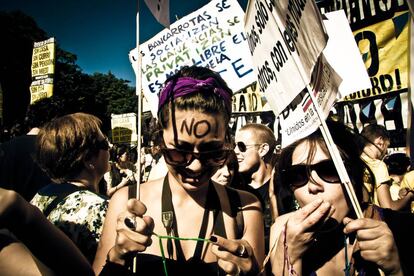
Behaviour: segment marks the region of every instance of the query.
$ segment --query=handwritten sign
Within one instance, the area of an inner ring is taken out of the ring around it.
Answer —
[[[313,66],[326,44],[327,39],[324,32],[319,12],[313,0],[282,0],[278,1],[264,0],[249,1],[249,4],[245,19],[245,27],[249,48],[253,58],[254,68],[261,91],[265,93],[266,98],[276,115],[280,114],[305,87],[310,81]]]
[[[236,0],[213,0],[198,10],[173,23],[170,28],[161,32],[140,46],[142,57],[142,88],[145,96],[151,106],[151,113],[156,117],[158,102],[158,93],[165,80],[186,65],[197,65],[207,67],[219,73],[233,91],[237,91],[251,84],[256,80],[246,39],[243,28],[243,11]],[[135,48],[130,54],[130,60],[135,71],[137,73],[138,52]]]
[[[137,142],[137,117],[135,113],[127,113],[123,114],[111,114],[112,139],[112,143],[126,143]]]

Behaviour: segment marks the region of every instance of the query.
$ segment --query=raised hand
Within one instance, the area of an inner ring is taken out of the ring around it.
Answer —
[[[290,217],[286,223],[285,233],[287,248],[288,246],[288,254],[292,265],[298,260],[302,258],[303,254],[307,251],[315,238],[315,233],[332,214],[334,211],[334,207],[329,202],[325,202],[321,199],[317,199],[298,210]],[[283,231],[280,235],[284,235]]]
[[[145,251],[147,247],[151,245],[152,241],[151,237],[154,227],[154,222],[152,218],[148,216],[144,216],[147,210],[145,205],[137,199],[129,199],[127,205],[127,211],[123,212],[118,215],[116,232],[117,230],[115,245],[108,254],[110,261],[119,263],[120,264],[124,264],[126,258],[128,258],[133,253]]]

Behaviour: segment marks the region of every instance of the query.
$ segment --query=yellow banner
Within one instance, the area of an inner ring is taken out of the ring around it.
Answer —
[[[354,31],[354,35],[367,69],[372,84],[372,88],[364,90],[358,91],[345,97],[343,101],[352,101],[391,93],[404,91],[408,88],[409,30],[410,17],[407,11],[397,13],[391,18],[358,30]]]
[[[251,85],[233,94],[232,103],[233,104],[232,111],[235,112],[258,112],[263,111],[262,94],[260,92],[256,82]]]
[[[53,37],[49,39],[44,41],[39,42],[35,42],[33,50],[32,59],[32,64],[31,68],[32,72],[32,77],[54,74],[55,52],[55,41]]]
[[[112,114],[111,116],[112,138],[112,142],[116,144],[119,143],[128,143],[137,142],[137,118],[136,114],[132,113],[127,113],[123,114]]]
[[[53,94],[53,79],[49,78],[46,78],[48,79],[34,81],[30,87],[31,97],[30,104],[32,104],[41,99],[51,97]]]

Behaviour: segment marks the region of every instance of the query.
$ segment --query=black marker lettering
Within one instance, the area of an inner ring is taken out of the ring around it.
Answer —
[[[206,120],[202,120],[194,124],[194,134],[196,138],[200,138],[204,137],[210,133],[211,127],[210,123]],[[206,129],[204,130],[201,131],[203,132],[198,131],[198,129],[199,125],[202,129],[202,125],[206,124]]]
[[[186,132],[187,130],[188,135],[192,136],[191,135],[194,123],[194,118],[192,118],[190,126],[187,125],[187,121],[185,118],[182,122],[181,129],[180,127],[180,132],[183,133],[183,129],[185,128]]]

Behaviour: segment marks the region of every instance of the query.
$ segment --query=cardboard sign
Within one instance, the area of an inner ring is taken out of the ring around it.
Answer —
[[[142,56],[142,87],[144,94],[150,105],[152,114],[156,117],[158,105],[158,94],[166,79],[175,73],[182,67],[186,65],[194,65],[205,66],[219,73],[233,91],[237,91],[251,84],[256,80],[246,39],[243,28],[243,11],[236,0],[213,0],[198,10],[182,18],[146,42],[140,45],[140,49]],[[129,57],[136,74],[139,69],[137,48],[130,52]]]
[[[313,0],[301,0],[297,1],[287,0],[274,1],[268,0],[257,0],[249,2],[245,20],[245,29],[251,54],[252,54],[255,71],[261,91],[265,93],[266,98],[276,115],[280,114],[305,87],[309,84],[313,66],[326,44],[327,38],[324,31],[319,11]]]
[[[33,82],[30,87],[31,97],[30,105],[37,101],[43,98],[51,97],[53,93],[53,80],[55,61],[55,40],[53,37],[44,41],[36,42],[34,44],[31,69]]]
[[[137,142],[137,117],[135,113],[128,113],[124,114],[111,114],[112,139],[112,142],[116,144],[119,143],[128,143]]]

